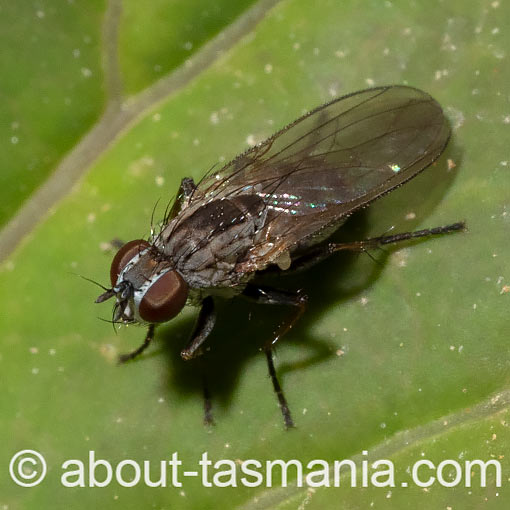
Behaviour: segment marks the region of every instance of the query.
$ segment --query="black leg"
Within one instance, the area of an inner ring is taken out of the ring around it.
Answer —
[[[187,346],[181,352],[181,357],[185,360],[189,360],[202,354],[201,346],[212,330],[216,320],[213,297],[209,296],[202,301],[202,306],[189,342]],[[208,387],[204,367],[201,365],[204,403],[204,424],[208,426],[214,425],[214,420],[212,414],[212,409],[211,396]]]
[[[135,358],[141,354],[149,345],[154,337],[155,324],[150,324],[148,328],[146,336],[142,345],[135,350],[129,353],[121,354],[118,359],[119,363],[124,363]]]
[[[214,421],[212,413],[212,406],[211,397],[208,386],[206,377],[204,373],[202,378],[204,405],[204,425],[209,426],[214,425]]]
[[[465,230],[465,226],[464,222],[459,222],[450,225],[410,232],[401,233],[392,235],[387,235],[371,238],[361,241],[346,243],[329,243],[320,245],[312,248],[292,261],[291,267],[285,273],[300,271],[306,269],[327,258],[333,253],[346,250],[350,251],[365,252],[370,249],[378,248],[384,245],[392,244],[413,239],[445,234]],[[267,271],[281,273],[277,266],[271,266]]]
[[[277,396],[278,401],[283,417],[286,430],[292,428],[295,426],[291,416],[290,410],[282,389],[279,383],[276,373],[273,360],[273,354],[271,348],[267,349],[264,349],[265,351],[269,374],[273,384],[273,388]]]
[[[295,324],[304,312],[306,308],[307,300],[307,296],[300,293],[291,293],[277,290],[265,287],[260,287],[248,284],[243,293],[243,296],[252,299],[261,304],[288,305],[295,307],[295,312],[276,329],[272,337],[264,346],[263,350],[265,351],[269,374],[274,388],[283,417],[285,426],[288,429],[294,427],[294,425],[289,407],[277,377],[276,371],[274,366],[272,349],[276,342],[282,338]]]
[[[338,251],[344,250],[357,251],[364,251],[385,245],[414,239],[455,232],[465,230],[465,222],[459,222],[450,225],[421,230],[390,235],[381,236],[367,239],[367,240],[348,243],[329,243],[327,246],[329,254]]]
[[[211,332],[214,326],[216,320],[216,316],[214,308],[214,303],[213,299],[210,295],[202,301],[202,306],[190,340],[185,348],[180,353],[181,357],[185,360],[191,359],[201,354],[200,348],[203,343]]]

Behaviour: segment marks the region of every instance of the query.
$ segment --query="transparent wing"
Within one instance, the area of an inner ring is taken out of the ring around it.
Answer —
[[[316,109],[297,120],[254,148],[249,150],[200,182],[191,201],[208,201],[242,195],[256,195],[264,201],[267,215],[263,230],[257,234],[257,241],[249,253],[242,270],[255,270],[266,265],[301,241],[338,221],[344,216],[409,180],[437,159],[448,141],[450,130],[440,105],[425,92],[407,86],[391,86],[370,89],[339,98]]]

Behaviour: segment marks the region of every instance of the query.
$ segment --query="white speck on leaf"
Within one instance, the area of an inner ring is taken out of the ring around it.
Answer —
[[[436,70],[435,73],[435,79],[436,81],[448,75],[449,73],[447,69],[443,69],[439,70]]]
[[[449,117],[452,119],[453,123],[453,129],[457,129],[463,126],[465,119],[465,117],[462,111],[455,109],[451,107],[447,107],[446,109]]]
[[[154,160],[150,155],[145,155],[140,158],[129,165],[129,172],[133,177],[138,177],[148,168],[152,167],[154,164]]]
[[[347,50],[339,50],[335,51],[335,56],[339,58],[344,58],[348,55],[349,51]]]

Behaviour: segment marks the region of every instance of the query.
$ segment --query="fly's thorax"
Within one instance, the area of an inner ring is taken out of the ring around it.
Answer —
[[[244,257],[253,244],[258,231],[263,227],[266,215],[266,209],[262,199],[255,195],[238,195],[230,198],[223,198],[207,202],[203,201],[174,218],[163,230],[159,237],[158,247],[172,262],[180,273],[192,288],[232,287],[241,284],[248,277],[235,271],[236,266]]]
[[[177,315],[185,304],[188,296],[188,284],[165,256],[154,246],[143,240],[136,240],[124,245],[119,251],[112,262],[111,275],[113,288],[116,298],[114,320],[121,320],[125,322],[160,323],[168,321]]]

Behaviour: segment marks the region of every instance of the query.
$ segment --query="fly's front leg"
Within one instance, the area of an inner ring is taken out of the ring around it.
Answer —
[[[273,360],[273,347],[277,341],[281,339],[295,324],[299,319],[305,310],[308,299],[306,295],[299,293],[291,293],[277,290],[266,287],[261,287],[248,284],[243,292],[243,296],[262,304],[283,305],[290,305],[295,307],[295,312],[275,330],[272,338],[262,347],[265,351],[269,374],[273,385],[284,420],[285,426],[288,429],[294,427],[294,425],[289,407],[280,384],[278,380]]]
[[[188,345],[181,351],[180,355],[185,360],[189,360],[201,354],[201,350],[200,348],[211,332],[215,325],[216,317],[213,298],[209,296],[202,301],[202,306],[196,323]]]
[[[152,341],[154,337],[155,326],[154,324],[150,324],[147,331],[146,336],[142,345],[135,350],[129,353],[119,355],[118,362],[122,364],[137,357],[147,348]]]

